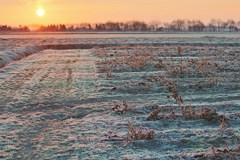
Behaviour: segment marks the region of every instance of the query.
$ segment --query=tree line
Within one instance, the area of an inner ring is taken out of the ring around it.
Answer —
[[[6,25],[0,25],[0,32],[30,32],[30,30],[28,26],[21,26],[21,25],[18,27],[13,27]]]
[[[73,25],[58,24],[46,25],[35,26],[34,30],[32,26],[25,26],[13,27],[5,25],[0,25],[0,31],[19,32],[28,32],[32,31],[43,32],[90,32],[94,31],[99,32],[117,32],[138,31],[161,32],[236,32],[240,31],[240,21],[238,22],[231,19],[225,21],[218,19],[212,19],[208,24],[204,24],[201,20],[186,20],[178,19],[168,23],[155,22],[147,23],[140,21],[118,22],[111,22],[92,24],[88,23],[84,23]]]

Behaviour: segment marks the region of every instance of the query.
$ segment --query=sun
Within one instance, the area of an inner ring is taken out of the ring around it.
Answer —
[[[39,8],[38,10],[37,8],[36,14],[40,17],[44,16],[45,14],[45,10],[41,8]]]

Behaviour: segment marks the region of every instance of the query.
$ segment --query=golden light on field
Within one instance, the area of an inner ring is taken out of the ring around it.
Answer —
[[[38,8],[36,12],[39,17],[41,17],[45,15],[45,10],[41,8],[39,8],[39,10]]]

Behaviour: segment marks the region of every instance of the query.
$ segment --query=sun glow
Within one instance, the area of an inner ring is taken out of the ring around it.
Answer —
[[[36,12],[39,17],[41,17],[45,15],[45,10],[41,8],[39,8],[39,10],[38,8]]]

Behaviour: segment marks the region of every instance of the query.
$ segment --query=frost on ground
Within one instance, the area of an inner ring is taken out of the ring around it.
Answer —
[[[126,44],[114,46],[98,47],[87,49],[61,50],[45,50],[17,61],[13,61],[0,70],[0,159],[147,159],[175,159],[179,158],[186,159],[223,159],[240,158],[240,113],[239,109],[240,99],[240,56],[239,47],[235,45],[210,45],[204,44],[188,45],[189,42],[185,39],[184,45],[148,45]],[[193,39],[195,42],[204,40]],[[173,39],[166,39],[169,43]],[[174,42],[181,41],[176,38]]]

